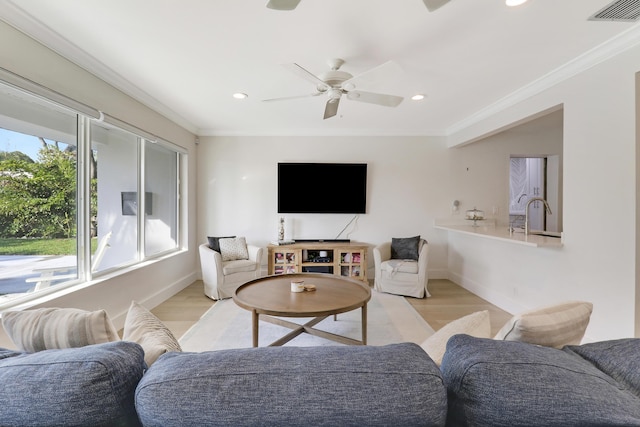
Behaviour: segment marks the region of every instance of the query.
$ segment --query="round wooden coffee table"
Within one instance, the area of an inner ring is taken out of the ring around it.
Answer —
[[[272,346],[282,345],[301,334],[306,333],[345,344],[366,345],[367,325],[367,304],[371,297],[371,291],[368,285],[360,281],[327,274],[311,273],[300,273],[264,277],[253,280],[237,288],[233,297],[234,302],[239,306],[252,312],[253,347],[258,347],[259,319],[293,329],[290,333],[270,345]],[[335,315],[353,310],[358,308],[362,309],[362,341],[312,328],[317,324],[331,315]],[[305,285],[315,285],[315,291],[291,292],[291,281],[304,280]],[[312,320],[302,325],[271,316],[286,317],[315,317]]]

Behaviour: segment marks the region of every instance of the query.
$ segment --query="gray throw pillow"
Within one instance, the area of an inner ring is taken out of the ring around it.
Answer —
[[[419,251],[420,235],[412,237],[404,238],[392,238],[391,249],[391,259],[418,260],[419,255]]]
[[[235,236],[212,237],[207,237],[209,246],[211,249],[217,252],[220,252],[219,240],[221,239],[230,238],[234,238],[237,236],[233,235]]]

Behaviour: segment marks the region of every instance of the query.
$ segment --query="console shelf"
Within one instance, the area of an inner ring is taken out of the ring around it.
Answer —
[[[366,272],[367,268],[366,259],[368,246],[362,244],[346,242],[304,242],[285,245],[268,245],[268,274],[272,275],[296,273],[322,273],[361,280],[367,282]]]

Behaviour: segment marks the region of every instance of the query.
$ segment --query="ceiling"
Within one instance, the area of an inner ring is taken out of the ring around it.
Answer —
[[[0,0],[0,18],[198,135],[449,135],[486,111],[544,85],[544,80],[577,63],[574,59],[587,59],[612,44],[611,40],[639,33],[639,22],[595,22],[587,19],[611,0],[531,0],[519,7],[507,7],[503,0],[455,0],[430,13],[421,0],[303,0],[292,12],[267,9],[263,0]],[[399,65],[382,76],[357,82],[359,90],[404,96],[404,101],[395,109],[342,98],[337,115],[324,121],[325,95],[270,103],[261,100],[314,93],[314,85],[281,65],[296,63],[316,75],[328,70],[327,60],[340,57],[346,61],[341,69],[355,76],[389,61]],[[234,92],[245,92],[249,97],[241,101],[232,97]],[[420,102],[409,98],[418,92],[427,96]]]

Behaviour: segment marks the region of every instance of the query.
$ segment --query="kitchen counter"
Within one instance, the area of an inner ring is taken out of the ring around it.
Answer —
[[[534,234],[525,235],[523,231],[510,233],[508,227],[502,227],[496,226],[494,220],[485,220],[480,222],[475,227],[470,223],[453,222],[445,220],[440,221],[436,220],[435,227],[437,229],[463,234],[480,238],[492,239],[517,244],[535,247],[563,247],[562,237],[552,237]]]

